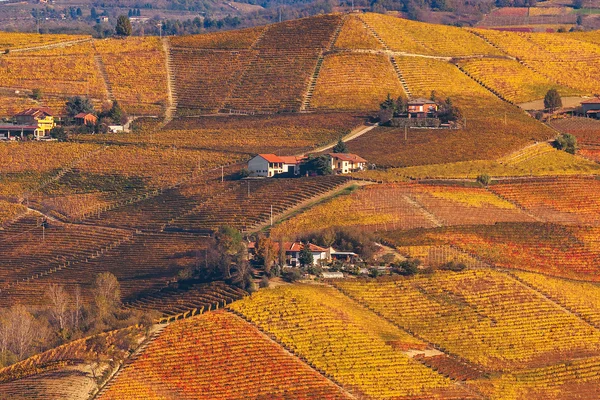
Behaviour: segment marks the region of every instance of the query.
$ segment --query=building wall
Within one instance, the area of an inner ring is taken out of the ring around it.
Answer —
[[[250,173],[250,176],[264,176],[264,177],[268,176],[268,172],[269,168],[268,167],[269,163],[261,157],[257,156],[253,158],[248,162],[248,169]]]

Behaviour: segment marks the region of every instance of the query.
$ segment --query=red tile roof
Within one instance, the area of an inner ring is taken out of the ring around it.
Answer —
[[[95,118],[95,115],[94,115],[90,113],[82,113],[84,112],[80,113],[74,116],[74,118],[85,118],[87,116],[91,116]]]
[[[278,156],[274,154],[258,154],[258,156],[259,156],[266,160],[267,162],[272,163],[283,163],[283,160]]]
[[[359,156],[355,154],[347,153],[329,153],[329,156],[344,161],[348,161],[357,163],[366,162],[368,162],[366,160]]]
[[[301,251],[304,245],[303,243],[299,242],[283,242],[283,246],[286,252],[294,252]],[[316,245],[309,242],[309,247],[312,252],[326,252],[328,249]],[[247,245],[249,249],[256,249],[256,242],[251,242]],[[279,243],[275,242],[273,244],[276,251],[279,251]]]
[[[16,114],[15,116],[28,116],[39,117],[43,115],[41,114],[44,114],[48,116],[52,116],[53,115],[50,109],[46,107],[41,107],[37,108],[29,108]]]
[[[586,100],[580,103],[583,104],[600,104],[600,98],[594,98],[592,99]]]
[[[288,156],[280,156],[279,158],[281,159],[283,163],[288,164],[298,164],[302,162],[305,158],[306,157]]]

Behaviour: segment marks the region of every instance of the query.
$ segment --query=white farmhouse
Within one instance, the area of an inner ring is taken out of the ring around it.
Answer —
[[[345,153],[329,153],[328,155],[330,159],[332,171],[337,174],[346,174],[352,172],[361,171],[365,169],[367,161],[361,157],[355,154]]]
[[[251,177],[272,177],[276,175],[286,173],[292,175],[299,175],[299,166],[303,159],[302,157],[288,156],[278,156],[274,154],[258,154],[248,162],[248,169]]]

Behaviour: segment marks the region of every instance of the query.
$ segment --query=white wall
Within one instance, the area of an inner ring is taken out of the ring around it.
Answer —
[[[268,176],[268,171],[269,163],[263,158],[259,156],[255,156],[255,157],[251,159],[248,163],[248,169],[250,173],[250,176],[264,176],[264,177]]]

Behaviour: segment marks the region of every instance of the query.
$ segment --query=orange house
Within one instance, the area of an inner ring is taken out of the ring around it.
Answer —
[[[80,125],[95,125],[97,121],[97,117],[94,115],[90,113],[80,113],[76,115],[75,115],[74,119],[77,124]]]

